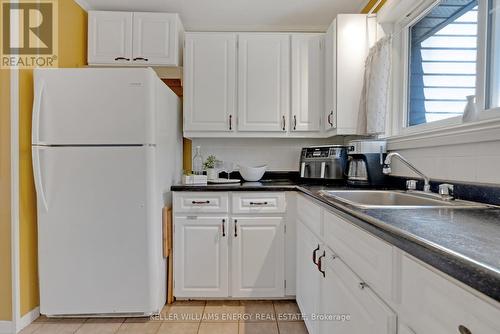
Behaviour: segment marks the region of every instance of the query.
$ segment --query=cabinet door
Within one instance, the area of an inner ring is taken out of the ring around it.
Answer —
[[[228,297],[228,242],[229,234],[227,217],[181,217],[175,216],[174,221],[174,264],[175,268],[174,295],[178,297]]]
[[[290,107],[289,99],[290,95],[290,36],[286,34],[258,33],[245,33],[239,34],[238,63],[238,131],[267,131],[286,132],[288,125],[287,115],[289,115]]]
[[[324,34],[293,34],[291,43],[292,57],[292,109],[290,122],[292,131],[320,131],[320,118],[324,111],[324,99],[323,95],[324,89],[324,54],[323,52]]]
[[[337,258],[331,253],[327,251],[324,259],[322,262],[322,268],[325,272],[325,276],[321,279],[321,300],[320,315],[324,315],[327,318],[319,320],[320,334],[327,334],[332,333],[341,334],[364,333],[391,334],[395,334],[397,329],[396,324],[396,314],[373,292],[369,286],[363,286],[361,281],[341,260]]]
[[[129,12],[89,11],[88,38],[88,64],[130,64],[132,59],[132,27],[133,13]]]
[[[367,22],[365,14],[342,14],[337,16],[336,58],[337,64],[336,77],[337,83],[336,88],[337,100],[336,98],[337,116],[337,134],[348,135],[352,135],[357,134],[357,126],[359,107],[364,77],[365,62],[367,55],[368,48],[367,33]]]
[[[233,131],[235,127],[236,89],[236,33],[187,33],[185,43],[184,80],[184,131]]]
[[[325,110],[324,116],[325,131],[334,130],[337,125],[337,92],[336,88],[337,84],[337,22],[335,19],[328,29],[325,36]]]
[[[134,12],[133,15],[133,54],[132,63],[137,65],[144,64],[179,66],[178,34],[177,27],[178,18],[177,14],[161,13]]]
[[[301,311],[305,316],[304,320],[309,334],[318,334],[318,322],[310,318],[314,314],[319,314],[320,283],[321,275],[316,265],[313,261],[313,257],[319,258],[320,254],[320,242],[304,224],[299,220],[297,220],[297,245],[296,280],[296,297],[297,303]]]
[[[231,231],[232,239],[232,247],[231,251],[232,261],[232,297],[284,297],[284,226],[282,217],[236,217],[232,219],[232,227]]]

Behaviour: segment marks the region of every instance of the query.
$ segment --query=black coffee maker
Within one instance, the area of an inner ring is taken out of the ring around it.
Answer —
[[[352,186],[382,186],[386,184],[386,175],[382,173],[384,159],[387,153],[387,145],[385,140],[353,140],[348,143],[348,156],[347,179],[347,183]]]

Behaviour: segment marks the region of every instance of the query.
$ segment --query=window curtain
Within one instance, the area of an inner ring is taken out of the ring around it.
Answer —
[[[386,116],[390,101],[389,100],[390,85],[392,58],[392,37],[388,36],[381,39],[371,48],[365,63],[365,69],[363,89],[361,95],[358,119],[358,133],[366,135],[377,135],[385,133],[386,120]]]

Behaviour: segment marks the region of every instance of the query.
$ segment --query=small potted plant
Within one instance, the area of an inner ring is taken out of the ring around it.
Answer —
[[[217,159],[214,155],[209,155],[211,156],[208,156],[203,165],[207,173],[207,177],[210,181],[211,180],[217,179],[218,175],[218,174],[215,168],[216,167]]]

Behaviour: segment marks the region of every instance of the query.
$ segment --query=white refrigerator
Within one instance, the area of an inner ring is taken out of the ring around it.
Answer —
[[[39,277],[40,285],[40,312],[48,316],[86,316],[149,315],[160,311],[166,300],[166,262],[162,255],[162,207],[171,203],[170,185],[180,181],[182,160],[181,110],[179,98],[149,68],[113,69],[38,69],[34,71],[34,97],[32,132],[32,152],[34,175],[37,196]]]

